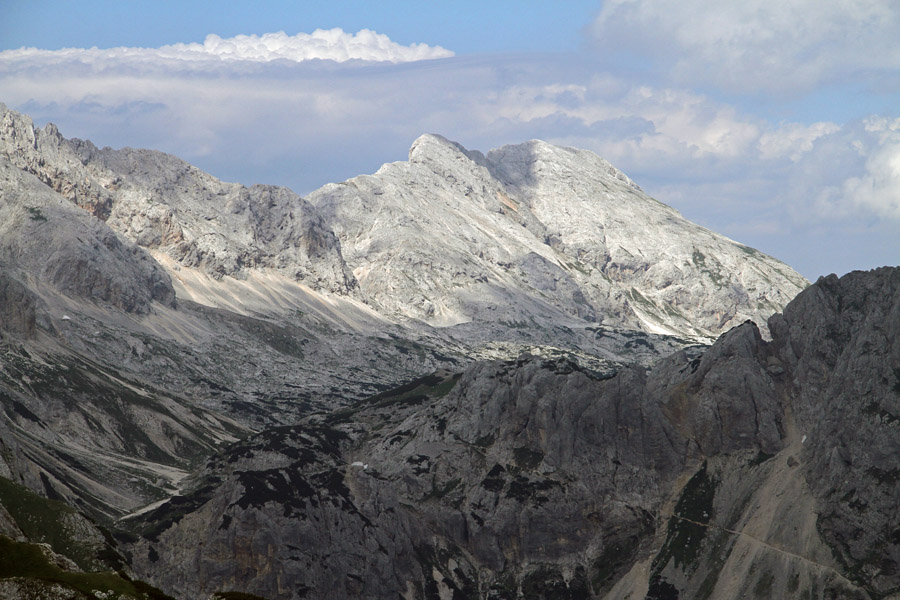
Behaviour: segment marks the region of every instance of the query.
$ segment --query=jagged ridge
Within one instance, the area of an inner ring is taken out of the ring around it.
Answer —
[[[744,598],[749,591],[757,597],[882,598],[900,591],[900,540],[893,532],[900,482],[894,473],[896,415],[900,414],[900,269],[887,269],[819,280],[770,321],[774,340],[766,342],[752,322],[733,329],[706,351],[685,351],[664,359],[649,369],[630,367],[611,377],[592,375],[569,361],[537,359],[477,363],[460,376],[441,373],[327,416],[309,419],[294,428],[268,431],[220,454],[198,476],[196,486],[176,506],[190,506],[135,547],[137,570],[166,589],[182,589],[190,598],[242,581],[244,590],[270,598],[433,597],[448,593],[461,598]],[[178,566],[200,565],[201,577]],[[252,530],[253,546],[241,546]]]

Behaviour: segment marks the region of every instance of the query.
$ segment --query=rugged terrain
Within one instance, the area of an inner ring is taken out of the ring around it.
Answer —
[[[225,449],[195,474],[185,494],[130,523],[144,537],[129,547],[137,572],[164,589],[199,598],[217,589],[240,589],[269,598],[403,597],[408,598],[886,598],[900,595],[900,538],[897,534],[900,386],[900,269],[888,269],[821,279],[769,321],[774,339],[767,343],[749,321],[725,334],[708,350],[681,351],[648,367],[628,367],[609,377],[588,372],[570,361],[535,358],[477,363],[460,374],[442,372],[329,414],[312,416],[296,425],[271,429]]]
[[[864,460],[843,450],[815,463],[832,482],[787,489],[812,459],[801,435],[830,422],[829,441],[839,436],[840,416],[801,410],[804,392],[812,403],[839,365],[823,366],[797,349],[806,343],[822,354],[830,346],[797,328],[809,307],[768,320],[808,283],[783,263],[692,224],[592,153],[534,141],[481,154],[431,134],[414,141],[408,160],[301,197],[284,188],[224,183],[172,156],[145,150],[98,148],[0,106],[0,537],[0,595],[7,597],[154,597],[205,598],[217,592],[250,592],[266,598],[595,596],[684,597],[718,584],[717,593],[753,584],[775,545],[742,502],[769,488],[804,520],[809,546],[781,548],[809,568],[796,571],[805,590],[839,589],[826,573],[844,573],[847,588],[871,595],[895,585],[863,518],[851,519],[863,481],[826,502],[826,489],[844,475],[832,461]],[[687,558],[671,549],[715,526],[739,541],[759,537],[758,559],[738,563],[749,571],[709,580],[722,553],[702,545]],[[884,486],[893,485],[888,448],[864,467]],[[684,503],[715,488],[713,511],[689,512]],[[896,411],[875,399],[870,410],[889,426]],[[856,339],[859,324],[850,319],[838,337]],[[813,507],[832,521],[818,530]],[[864,500],[885,516],[890,503]],[[707,352],[705,343],[738,325]],[[853,306],[868,309],[869,295]]]
[[[487,339],[476,339],[486,324],[528,330],[519,337],[540,336],[540,330],[558,328],[550,338],[563,336],[559,324],[578,330],[567,337],[572,344],[589,324],[666,334],[712,338],[748,318],[764,328],[765,321],[808,283],[783,263],[688,222],[675,211],[645,195],[630,179],[593,153],[533,141],[480,154],[435,135],[422,135],[411,147],[408,162],[386,164],[377,173],[326,186],[304,199],[284,188],[224,183],[172,156],[145,150],[98,148],[86,141],[64,139],[52,124],[38,130],[29,118],[3,108],[0,120],[0,156],[109,227],[116,234],[152,254],[170,274],[180,297],[239,312],[280,314],[293,307],[272,302],[266,288],[296,284],[322,301],[360,301],[382,318],[410,326],[418,322],[443,327],[473,323],[478,326],[450,328],[445,334],[461,336],[466,343],[492,341],[501,327],[489,328]],[[238,280],[263,300],[237,298],[229,280]]]

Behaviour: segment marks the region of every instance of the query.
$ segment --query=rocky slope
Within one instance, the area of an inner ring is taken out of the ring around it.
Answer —
[[[64,139],[52,124],[38,130],[30,119],[0,106],[0,155],[20,170],[35,175],[41,182],[142,248],[166,254],[180,264],[217,276],[242,276],[249,267],[268,267],[320,290],[344,292],[356,285],[341,259],[339,243],[304,199],[284,188],[258,185],[250,188],[222,182],[173,156],[147,150],[97,148],[88,141]]]
[[[11,303],[8,326],[18,331],[34,309],[39,330],[69,333],[64,343],[88,358],[124,370],[154,386],[180,390],[200,404],[252,425],[290,421],[314,404],[332,406],[367,395],[412,376],[476,358],[515,356],[525,348],[546,354],[573,353],[606,361],[650,361],[692,341],[619,327],[625,322],[612,314],[601,318],[593,308],[580,315],[568,301],[587,307],[577,286],[557,273],[545,278],[543,259],[525,257],[536,284],[522,287],[511,273],[498,288],[496,277],[504,265],[490,263],[490,279],[480,264],[471,274],[503,296],[488,300],[482,317],[454,327],[435,329],[387,307],[382,292],[363,292],[343,257],[340,241],[319,209],[285,189],[223,183],[176,158],[151,151],[98,149],[87,141],[64,139],[52,124],[38,130],[28,117],[3,108],[0,112],[0,151],[4,220],[0,258],[12,286],[22,283],[21,310]],[[421,272],[410,270],[403,280],[427,286],[431,276],[442,276],[444,264],[436,263]],[[474,245],[472,258],[476,263],[485,247]],[[372,255],[384,261],[385,251]],[[407,293],[394,289],[397,299]]]
[[[176,158],[151,151],[99,149],[87,141],[64,139],[52,124],[38,130],[29,118],[0,106],[0,165],[3,223],[0,241],[4,302],[2,330],[30,338],[44,334],[74,354],[124,372],[156,389],[175,389],[195,403],[253,427],[292,420],[311,409],[339,405],[436,368],[453,367],[475,358],[511,357],[526,349],[545,355],[573,354],[605,368],[612,362],[634,361],[647,363],[697,339],[640,332],[650,326],[634,302],[653,293],[614,285],[596,261],[577,262],[554,239],[565,237],[514,179],[516,159],[488,160],[431,135],[416,142],[410,164],[386,165],[377,177],[354,180],[338,189],[368,189],[359,182],[380,181],[366,212],[356,212],[356,201],[338,204],[328,188],[312,196],[318,207],[282,188],[225,184]],[[601,188],[611,167],[587,153],[581,174]],[[458,306],[445,317],[408,308],[414,297],[435,305]],[[348,215],[359,220],[375,245],[348,238]],[[775,280],[770,295],[786,298],[798,288],[791,278]],[[667,331],[708,334],[712,329],[676,319]],[[411,232],[429,233],[430,219],[440,219],[446,233],[408,239]],[[613,179],[635,194],[636,187],[615,171]],[[758,319],[773,307],[744,307]],[[670,215],[671,211],[642,196],[639,200]],[[341,236],[353,256],[349,264],[343,255]],[[576,208],[571,197],[562,197],[565,210]],[[383,216],[380,228],[371,221],[376,213]],[[676,297],[667,312],[679,311]],[[695,305],[707,299],[698,291]],[[365,282],[361,288],[351,266]]]
[[[144,537],[130,548],[136,571],[165,589],[198,599],[217,589],[238,589],[270,598],[641,598],[886,598],[900,595],[900,541],[895,533],[900,477],[895,477],[900,405],[900,269],[888,269],[821,279],[769,321],[774,340],[766,342],[752,322],[733,329],[707,350],[683,351],[657,362],[652,368],[629,367],[611,376],[593,374],[568,361],[535,358],[477,363],[461,374],[442,372],[342,410],[262,433],[221,452],[196,474],[185,494],[130,523]]]
[[[308,197],[340,239],[343,255],[357,278],[362,296],[379,311],[445,326],[473,322],[523,323],[535,327],[562,322],[577,329],[587,322],[660,333],[714,337],[748,318],[761,325],[808,283],[785,264],[686,221],[678,212],[646,196],[640,188],[614,167],[591,152],[557,147],[538,141],[492,150],[486,157],[436,135],[424,135],[413,143],[408,162],[387,164],[375,174],[323,187]]]
[[[221,279],[253,280],[253,274],[274,273],[319,292],[350,294],[386,318],[410,324],[410,319],[441,327],[476,322],[449,332],[469,344],[489,341],[479,335],[480,325],[493,324],[518,331],[519,341],[543,344],[539,331],[562,326],[581,332],[590,325],[684,336],[713,337],[748,318],[764,327],[765,321],[808,283],[785,264],[688,222],[675,211],[646,196],[635,183],[593,153],[535,142],[493,150],[486,157],[434,135],[424,135],[412,145],[409,162],[387,164],[375,174],[324,187],[304,199],[284,188],[224,183],[172,156],[145,150],[97,148],[90,142],[64,139],[53,125],[38,130],[27,117],[0,107],[0,155],[105,223],[117,233],[158,256],[175,280],[184,279],[184,295],[223,309],[213,295],[190,287],[195,271]]]

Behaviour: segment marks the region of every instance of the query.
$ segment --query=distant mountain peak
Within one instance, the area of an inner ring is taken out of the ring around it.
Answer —
[[[556,146],[539,140],[504,146],[483,154],[436,134],[426,134],[413,141],[407,162],[386,164],[373,175],[352,178],[349,186],[326,186],[308,196],[341,240],[342,249],[351,269],[359,275],[362,294],[376,307],[398,317],[420,319],[436,325],[486,320],[554,322],[571,318],[651,331],[659,333],[713,337],[748,318],[765,328],[765,319],[809,283],[782,263],[685,220],[677,211],[647,196],[628,176],[591,151]]]

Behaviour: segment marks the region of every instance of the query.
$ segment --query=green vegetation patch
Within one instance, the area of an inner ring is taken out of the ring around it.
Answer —
[[[438,399],[447,395],[453,388],[459,380],[462,374],[458,373],[446,377],[436,373],[419,378],[400,386],[378,394],[362,402],[365,404],[380,407],[385,407],[397,405],[413,405],[420,404],[430,399]]]
[[[0,478],[0,502],[7,510],[25,536],[32,541],[49,544],[54,551],[71,559],[82,569],[87,570],[95,569],[99,563],[96,552],[100,549],[72,538],[65,522],[68,518],[78,518],[75,510],[61,501],[45,499],[22,486],[4,478]]]
[[[601,595],[609,591],[618,579],[634,562],[640,541],[638,535],[614,540],[605,546],[599,557],[592,563],[590,571],[590,579],[594,593]]]
[[[760,465],[764,463],[773,458],[776,454],[770,454],[763,451],[759,450],[754,458],[750,460],[749,466],[752,467]]]
[[[175,600],[152,587],[140,582],[133,582],[114,572],[90,573],[74,573],[65,571],[51,563],[38,545],[14,541],[4,536],[0,536],[0,578],[27,578],[64,585],[89,597],[94,597],[95,590],[105,593],[113,592],[114,596],[107,596],[112,600],[123,596],[148,600]]]
[[[571,579],[567,582],[560,571],[550,565],[543,565],[523,577],[521,586],[523,597],[528,598],[543,598],[557,600],[576,600],[589,597],[589,590],[587,585],[585,572],[583,567],[577,567]]]
[[[645,600],[679,600],[679,592],[676,587],[657,574],[650,579],[650,583]]]
[[[531,501],[538,504],[542,504],[549,501],[549,497],[544,493],[552,489],[562,487],[560,483],[554,480],[546,478],[538,478],[532,479],[522,476],[517,476],[509,484],[506,494],[506,498],[512,498],[521,503]]]
[[[513,449],[513,455],[516,465],[521,468],[532,470],[537,468],[543,460],[544,456],[542,452],[531,449],[527,447],[519,447]]]
[[[26,209],[29,214],[29,218],[33,221],[39,222],[43,222],[48,221],[46,217],[43,213],[40,208],[36,207],[27,207]]]
[[[712,269],[707,263],[705,255],[698,250],[695,249],[692,255],[692,260],[699,270],[707,275],[717,287],[723,287],[726,282],[721,273]]]
[[[242,592],[230,591],[218,592],[212,596],[211,600],[267,600],[257,595]]]

